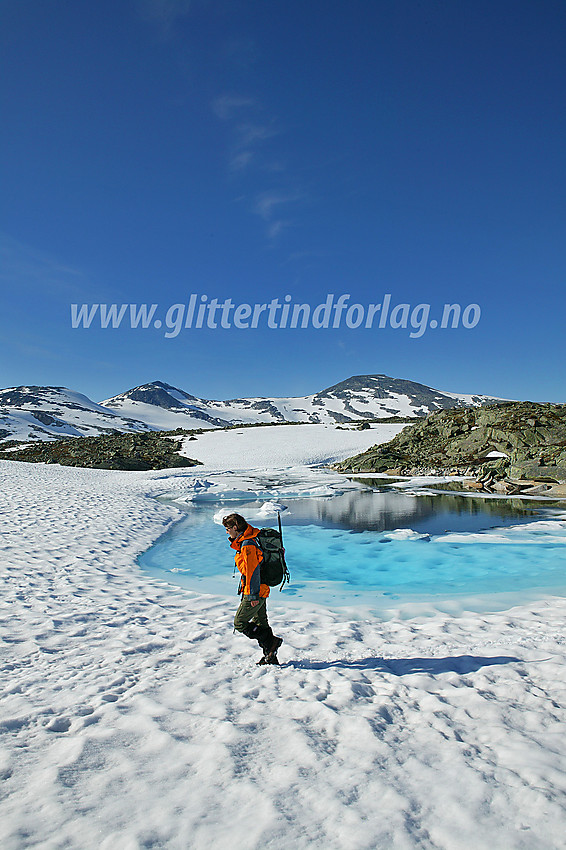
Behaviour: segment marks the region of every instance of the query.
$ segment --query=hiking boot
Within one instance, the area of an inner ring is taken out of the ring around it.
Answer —
[[[271,644],[265,652],[264,656],[266,660],[266,663],[278,663],[276,656],[277,652],[279,648],[283,643],[283,639],[278,637],[274,636]],[[272,658],[275,658],[275,662],[273,662]]]
[[[271,654],[269,657],[264,655],[257,663],[259,666],[266,665],[275,665],[279,666],[279,662],[277,658],[276,654]]]

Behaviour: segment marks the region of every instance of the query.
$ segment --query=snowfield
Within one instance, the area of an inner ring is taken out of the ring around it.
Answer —
[[[227,470],[271,470],[291,467],[333,463],[368,449],[375,444],[387,442],[399,433],[407,425],[401,424],[385,424],[373,425],[370,429],[361,431],[356,428],[343,430],[334,425],[303,425],[299,424],[231,429],[221,435],[213,431],[204,432],[195,439],[185,439],[182,454],[199,459],[205,465],[199,468],[200,474],[207,471],[223,472]]]
[[[563,848],[566,831],[565,640],[566,599],[552,598],[497,614],[382,621],[357,615],[356,610],[288,607],[274,596],[269,610],[274,629],[284,637],[280,668],[254,666],[259,651],[231,628],[237,600],[181,590],[144,574],[134,561],[179,515],[176,508],[151,497],[169,492],[185,498],[199,485],[258,488],[267,475],[291,486],[334,488],[343,480],[336,473],[307,466],[341,458],[392,437],[391,426],[377,426],[370,431],[342,431],[320,425],[213,431],[185,444],[185,452],[206,462],[204,468],[131,474],[0,461],[2,694],[0,704],[0,846],[5,850],[142,850],[228,850],[232,848],[351,850],[437,850],[548,850]],[[226,569],[232,571],[232,554],[227,546]]]

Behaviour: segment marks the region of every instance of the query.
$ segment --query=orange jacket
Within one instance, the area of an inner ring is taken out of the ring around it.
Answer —
[[[236,551],[235,558],[235,564],[241,574],[240,591],[245,602],[269,597],[270,585],[260,583],[260,564],[263,559],[263,555],[258,545],[254,541],[260,530],[249,525],[236,539],[231,542],[231,547]]]

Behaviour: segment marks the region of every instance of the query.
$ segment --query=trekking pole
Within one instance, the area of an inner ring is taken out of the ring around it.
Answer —
[[[284,571],[284,575],[282,583],[279,589],[281,592],[286,582],[287,583],[290,583],[290,573],[287,566],[285,558],[284,551],[282,551],[282,562]],[[281,540],[281,544],[283,545],[282,527],[281,520],[280,511],[277,511],[278,519],[278,527]]]

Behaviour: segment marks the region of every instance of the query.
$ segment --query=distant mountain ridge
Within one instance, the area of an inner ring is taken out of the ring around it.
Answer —
[[[135,421],[95,403],[83,394],[61,387],[24,386],[0,390],[0,440],[46,440],[64,437],[95,436],[99,434],[129,431],[142,432],[154,430],[141,421]]]
[[[437,410],[464,407],[476,407],[502,400],[491,396],[443,392],[413,381],[378,374],[353,376],[310,396],[281,398],[240,398],[224,401],[202,399],[164,382],[157,381],[139,386],[97,404],[83,394],[61,387],[28,386],[0,390],[0,440],[48,440],[60,437],[165,430],[180,428],[213,428],[241,424],[300,422],[344,424],[393,416],[422,417]]]
[[[288,422],[307,422],[331,424],[356,422],[366,419],[384,418],[392,416],[423,417],[436,410],[481,405],[499,400],[489,396],[448,393],[436,390],[422,384],[379,374],[353,376],[310,396],[281,398],[240,398],[223,401],[201,399],[160,381],[144,385],[104,401],[102,405],[129,417],[141,420],[152,427],[220,427],[232,424]]]

